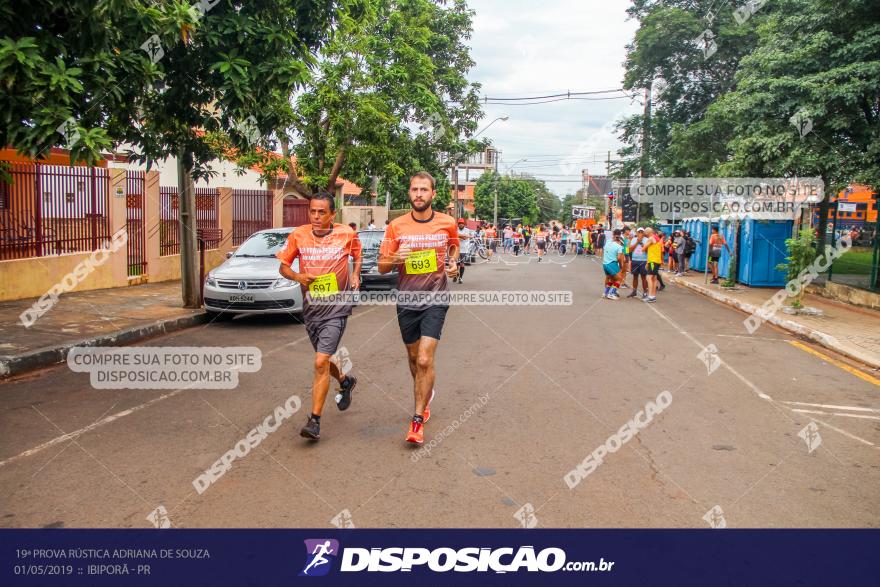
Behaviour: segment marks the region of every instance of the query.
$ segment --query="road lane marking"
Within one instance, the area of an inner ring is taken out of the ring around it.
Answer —
[[[792,401],[781,401],[784,403],[794,405],[813,407],[831,409],[857,411],[880,413],[880,410],[871,408],[848,406],[821,404]]]
[[[817,351],[802,343],[797,341],[787,341],[792,345],[819,358],[848,372],[853,375],[877,386],[880,386],[880,380],[849,365]]]
[[[725,361],[719,357],[721,364],[725,368],[753,391],[759,398],[764,400],[773,401],[773,399],[754,384],[743,376]],[[681,334],[702,349],[706,347],[702,343],[686,331],[681,328],[678,324],[661,312],[657,310],[654,306],[649,305],[648,307],[672,326]]]
[[[852,434],[842,429],[836,427],[823,421],[816,418],[812,418],[810,419],[829,428],[843,435],[872,447],[880,449],[880,447],[878,447],[873,443]]]
[[[880,420],[880,417],[868,415],[860,414],[836,413],[832,413],[816,410],[812,410],[792,408],[792,411],[800,413],[815,414],[820,414],[834,416],[839,416],[856,418],[867,419]]]
[[[19,460],[61,443],[74,439],[90,431],[153,405],[163,400],[177,395],[183,391],[196,389],[191,387],[185,387],[173,391],[139,405],[109,416],[82,428],[62,435],[52,439],[42,444],[0,461],[0,468]],[[271,350],[262,356],[269,356],[283,349],[289,348],[309,338],[307,334],[296,340]],[[352,321],[358,317],[365,315],[377,309],[379,305],[363,312],[350,316]]]
[[[0,468],[12,462],[31,455],[66,441],[74,439],[94,429],[141,410],[167,398],[174,396],[188,388],[182,388],[153,399],[140,405],[114,414],[77,430],[61,435],[38,446],[6,459],[0,462]]]
[[[746,335],[740,335],[718,334],[706,333],[710,336],[715,336],[725,338],[730,338],[745,339],[751,341],[780,342],[778,341],[789,341],[790,339],[781,338],[761,337]]]
[[[780,403],[761,391],[756,385],[741,375],[725,361],[721,359],[721,365],[743,382],[757,394],[759,398],[766,400],[780,409],[784,408],[789,410],[793,410],[787,406],[780,405]],[[651,305],[649,308],[666,321],[678,332],[702,348],[706,348],[699,341],[683,329],[675,322],[664,314]],[[812,419],[830,429],[840,433],[847,437],[872,447],[880,449],[873,443],[820,420],[813,418]],[[816,352],[806,347],[811,352]]]

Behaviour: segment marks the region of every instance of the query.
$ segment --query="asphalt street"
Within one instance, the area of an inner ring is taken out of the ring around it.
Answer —
[[[102,390],[91,387],[88,374],[73,372],[65,365],[20,376],[0,385],[0,515],[3,527],[153,527],[147,517],[161,505],[173,527],[521,527],[773,527],[880,527],[880,387],[875,374],[766,324],[751,337],[742,325],[744,314],[672,285],[654,303],[602,300],[602,270],[594,258],[536,263],[532,257],[469,267],[459,290],[571,290],[572,306],[457,306],[450,309],[437,356],[437,395],[421,452],[403,442],[412,407],[411,382],[393,306],[358,307],[343,340],[359,382],[351,409],[340,413],[328,398],[320,443],[309,443],[297,435],[309,407],[313,353],[302,324],[286,317],[248,317],[196,327],[146,341],[149,346],[255,346],[262,350],[262,369],[242,374],[236,390]],[[199,495],[192,482],[295,393],[304,406]],[[571,489],[564,477],[666,390],[671,403]]]

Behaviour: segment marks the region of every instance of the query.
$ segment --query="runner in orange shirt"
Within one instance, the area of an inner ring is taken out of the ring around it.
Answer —
[[[331,358],[336,352],[353,305],[340,300],[320,299],[359,288],[362,247],[357,235],[349,226],[333,223],[335,212],[335,199],[328,192],[320,192],[311,198],[309,209],[310,224],[298,227],[289,234],[286,246],[275,255],[281,262],[280,272],[283,277],[300,283],[304,299],[303,318],[308,336],[315,351],[314,377],[312,387],[312,412],[300,433],[303,437],[318,441],[320,437],[320,421],[325,399],[329,389],[329,379],[331,375],[340,383],[341,389],[337,406],[342,412],[351,405],[351,394],[358,380],[352,375],[343,375]],[[292,271],[291,264],[299,257],[299,272]],[[353,272],[349,274],[348,263],[349,256],[354,258]]]
[[[488,228],[484,231],[484,237],[486,241],[488,257],[491,261],[492,256],[497,248],[497,231],[494,224],[489,224]]]
[[[448,292],[448,277],[455,278],[458,274],[459,238],[455,221],[451,216],[432,210],[431,203],[436,193],[434,178],[426,172],[417,172],[410,180],[409,196],[412,211],[392,221],[387,228],[380,250],[378,269],[384,275],[398,265],[398,292],[419,292],[441,294]],[[424,424],[430,417],[429,404],[434,395],[435,368],[434,358],[449,304],[436,301],[405,300],[397,305],[398,320],[414,385],[415,410],[406,438],[407,443],[423,444],[424,438]]]

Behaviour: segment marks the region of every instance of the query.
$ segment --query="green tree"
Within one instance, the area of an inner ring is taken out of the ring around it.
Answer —
[[[552,220],[560,220],[562,211],[562,202],[553,192],[549,190],[544,182],[536,179],[529,179],[528,181],[533,184],[536,195],[536,204],[539,211],[538,220],[541,222],[548,222]]]
[[[440,153],[466,153],[470,150],[464,138],[474,133],[480,115],[476,85],[467,81],[466,74],[473,64],[466,41],[471,34],[473,13],[463,0],[448,2],[425,0],[366,0],[364,19],[345,21],[341,31],[321,50],[317,67],[306,91],[296,97],[295,113],[288,125],[280,125],[279,138],[284,153],[295,152],[301,180],[296,187],[306,195],[317,187],[332,189],[340,174],[361,185],[368,185],[372,176],[381,178],[380,190],[393,192],[396,202],[405,203],[405,183],[410,173],[423,168],[438,177],[445,175]]]
[[[268,131],[291,109],[285,98],[306,81],[313,50],[326,40],[344,4],[333,0],[262,0],[244,3],[227,0],[168,0],[153,2],[126,1],[38,0],[24,10],[5,2],[0,9],[0,79],[6,88],[0,99],[0,141],[30,156],[38,156],[57,144],[70,146],[73,159],[95,163],[103,151],[127,145],[134,159],[151,164],[170,155],[182,156],[186,167],[197,176],[209,175],[205,164],[232,147],[244,153],[260,146],[270,147]]]
[[[687,39],[702,24],[695,20],[709,2],[636,0],[631,12],[641,23],[628,58],[625,84],[631,88],[645,87],[659,79],[667,86],[655,107],[649,130],[648,171],[665,175],[695,175],[772,177],[819,176],[826,182],[826,192],[820,208],[820,239],[824,238],[829,199],[851,181],[880,185],[880,13],[874,0],[853,0],[843,3],[830,3],[826,0],[782,0],[764,5],[745,22],[736,22],[731,8],[718,16],[713,26],[718,52],[706,60]],[[634,116],[620,126],[624,158],[639,155],[643,119]],[[630,161],[624,175],[635,173],[639,162]],[[699,12],[687,14],[692,3]],[[687,32],[676,38],[676,27]]]
[[[756,27],[757,47],[740,62],[733,89],[710,106],[704,119],[674,137],[670,152],[678,154],[695,151],[711,137],[716,139],[714,161],[706,160],[714,174],[734,176],[819,176],[826,182],[826,193],[820,208],[820,241],[824,236],[829,198],[853,181],[874,185],[880,184],[880,16],[875,3],[865,0],[836,5],[832,11],[822,0],[785,0]],[[857,29],[850,27],[853,22],[861,23]]]
[[[483,174],[478,180],[475,186],[475,211],[480,218],[493,218],[495,191],[497,184],[498,196],[498,218],[521,218],[524,224],[534,224],[558,217],[561,205],[560,201],[546,186],[543,181],[532,178],[513,178],[500,175],[490,171]]]
[[[816,237],[814,231],[809,228],[804,228],[798,233],[797,237],[786,239],[786,246],[788,253],[785,263],[777,265],[776,270],[786,271],[786,281],[798,283],[799,274],[806,269],[813,263],[817,256],[816,245]],[[800,287],[796,296],[790,298],[792,307],[798,308],[802,306],[801,301],[804,294],[804,288]]]
[[[772,9],[768,4],[741,26],[733,17],[734,6],[724,5],[716,0],[634,0],[628,12],[640,25],[632,43],[628,45],[623,86],[639,96],[638,100],[644,103],[644,91],[651,92],[651,116],[648,125],[643,113],[623,119],[618,125],[619,136],[625,145],[619,152],[623,159],[618,175],[622,177],[635,176],[643,166],[648,175],[689,175],[690,170],[669,154],[668,149],[674,128],[690,125],[700,120],[710,104],[733,87],[734,75],[742,58],[755,46],[754,23]],[[707,43],[715,48],[714,53],[703,53]],[[648,136],[646,153],[642,148],[645,132]],[[705,31],[709,31],[704,42],[699,41]],[[713,13],[721,5],[722,12]]]
[[[563,223],[567,225],[571,224],[574,220],[572,214],[572,205],[581,205],[582,199],[575,194],[566,194],[561,203],[561,208],[560,217]]]
[[[290,116],[289,96],[306,83],[314,49],[327,40],[333,25],[346,8],[348,0],[256,0],[248,3],[231,0],[158,0],[150,3],[132,0],[38,0],[23,10],[7,2],[0,5],[0,80],[5,86],[0,102],[0,141],[36,158],[60,143],[70,149],[72,160],[95,164],[106,150],[127,149],[130,159],[151,165],[170,156],[177,157],[180,210],[181,280],[184,306],[200,307],[196,258],[194,177],[211,177],[209,162],[219,157],[239,157],[242,163],[252,163],[272,147],[269,130]]]

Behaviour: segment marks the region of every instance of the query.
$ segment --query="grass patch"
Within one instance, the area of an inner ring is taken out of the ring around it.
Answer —
[[[870,275],[873,262],[873,253],[871,249],[865,248],[853,248],[838,259],[833,262],[832,269],[832,275],[854,274],[857,275]]]

